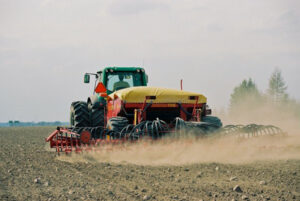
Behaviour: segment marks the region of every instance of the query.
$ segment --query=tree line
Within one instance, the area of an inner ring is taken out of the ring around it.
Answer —
[[[70,124],[67,122],[62,122],[58,121],[50,122],[43,121],[39,122],[24,122],[16,120],[9,120],[11,121],[1,123],[0,121],[0,127],[21,127],[38,126],[65,126]]]
[[[231,95],[229,109],[229,115],[234,116],[234,115],[241,116],[240,114],[250,116],[254,114],[261,115],[266,115],[264,114],[259,114],[260,111],[263,111],[262,108],[269,108],[268,113],[274,115],[274,114],[280,116],[280,113],[288,113],[293,116],[300,120],[300,103],[295,100],[296,99],[291,98],[287,92],[287,85],[283,77],[282,73],[280,69],[276,68],[269,78],[268,88],[265,92],[261,92],[252,78],[246,79],[242,81],[239,85],[235,87]]]

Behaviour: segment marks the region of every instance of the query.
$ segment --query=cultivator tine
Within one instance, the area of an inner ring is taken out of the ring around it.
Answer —
[[[59,136],[60,141],[59,145],[60,143],[60,152],[64,151],[63,150],[64,142],[63,143],[62,133],[59,133],[60,137]]]
[[[77,153],[81,152],[81,150],[79,146],[78,136],[75,136],[75,147],[76,145],[75,152]]]
[[[88,144],[84,144],[85,148],[85,151],[92,151],[92,149],[90,145]]]
[[[72,152],[71,145],[70,143],[69,145],[67,133],[65,133],[65,137],[66,145],[65,152],[68,153]],[[71,141],[70,142],[71,144]]]
[[[57,133],[55,137],[56,137],[56,144],[55,142],[56,146],[56,151],[59,155],[60,149],[58,143],[58,134],[60,133]]]

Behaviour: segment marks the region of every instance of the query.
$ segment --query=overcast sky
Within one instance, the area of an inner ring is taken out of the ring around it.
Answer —
[[[275,67],[280,68],[288,86],[288,93],[300,101],[300,0],[138,0],[19,0],[0,0],[0,121],[16,120],[27,121],[55,120],[68,121],[70,103],[75,100],[85,100],[92,92],[92,85],[83,84],[83,73],[88,72],[96,72],[106,66],[144,66],[149,75],[150,85],[174,88],[179,88],[180,79],[184,79],[184,89],[202,93],[208,97],[209,105],[214,109],[226,108],[229,104],[230,94],[235,86],[246,78],[253,78],[261,91],[266,91],[268,84],[268,80]]]

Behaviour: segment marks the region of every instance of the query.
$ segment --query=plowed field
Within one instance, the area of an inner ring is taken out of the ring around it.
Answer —
[[[140,147],[136,149],[131,149],[127,156],[123,156],[121,151],[110,153],[109,157],[102,156],[95,157],[95,153],[69,157],[57,157],[56,153],[49,151],[44,140],[54,128],[45,127],[35,128],[0,128],[0,200],[243,200],[300,200],[300,160],[297,156],[300,147],[292,144],[284,147],[276,146],[271,149],[280,149],[285,155],[279,155],[278,160],[268,157],[258,157],[254,160],[242,160],[242,155],[232,151],[232,158],[241,159],[242,163],[237,160],[221,160],[223,156],[217,154],[224,152],[224,157],[231,154],[230,149],[217,149],[212,153],[212,149],[208,150],[204,161],[198,154],[205,155],[205,149],[192,149],[185,153],[184,150],[198,145],[186,145],[186,149],[176,149],[175,145],[165,149],[159,146],[151,148],[145,147],[147,151],[153,151],[152,155],[145,154],[146,159],[142,160],[143,155]],[[179,154],[175,152],[170,160],[163,160],[167,155],[160,159],[162,163],[154,163],[159,152],[165,152],[169,150],[180,150]],[[256,150],[253,154],[261,156],[269,152],[264,150],[260,151]],[[232,189],[238,185],[242,191]],[[195,160],[183,160],[190,157]],[[240,149],[240,153],[247,150]],[[289,150],[293,150],[291,154],[288,154]],[[179,158],[173,156],[180,154]],[[248,152],[247,157],[251,156]],[[243,147],[248,145],[244,143]]]

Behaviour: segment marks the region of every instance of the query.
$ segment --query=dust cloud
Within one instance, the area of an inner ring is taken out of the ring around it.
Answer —
[[[129,143],[121,145],[110,146],[108,145],[98,148],[94,151],[88,153],[78,154],[73,154],[70,156],[60,156],[59,160],[70,162],[88,162],[95,163],[99,162],[126,163],[142,165],[177,165],[212,162],[227,163],[250,163],[256,161],[268,161],[279,160],[300,159],[300,136],[299,119],[293,115],[290,108],[275,108],[272,106],[265,104],[256,107],[256,110],[244,108],[240,108],[238,115],[221,117],[224,124],[248,124],[252,123],[277,126],[283,129],[288,134],[285,136],[266,136],[243,139],[234,137],[216,136],[198,139],[194,139],[189,137],[184,137],[180,139],[172,139],[168,138],[155,141],[141,141],[137,143]]]
[[[224,114],[215,114],[222,119],[224,125],[231,124],[244,124],[242,125],[250,124],[273,125],[279,127],[290,135],[300,135],[300,104],[295,102],[281,102],[275,103],[267,99],[264,99],[260,101],[255,99],[245,99],[242,104],[236,105],[234,109]]]
[[[177,140],[163,139],[159,141],[152,142],[146,141],[142,141],[138,143],[122,145],[109,146],[105,146],[88,153],[78,154],[74,154],[71,156],[66,156],[64,155],[59,157],[60,160],[71,162],[101,162],[124,163],[128,163],[142,165],[178,165],[209,162],[232,163],[247,163],[262,160],[275,160],[300,159],[300,138],[297,136],[270,137],[264,137],[245,139],[239,139],[231,137],[226,137],[199,139],[185,139]]]

